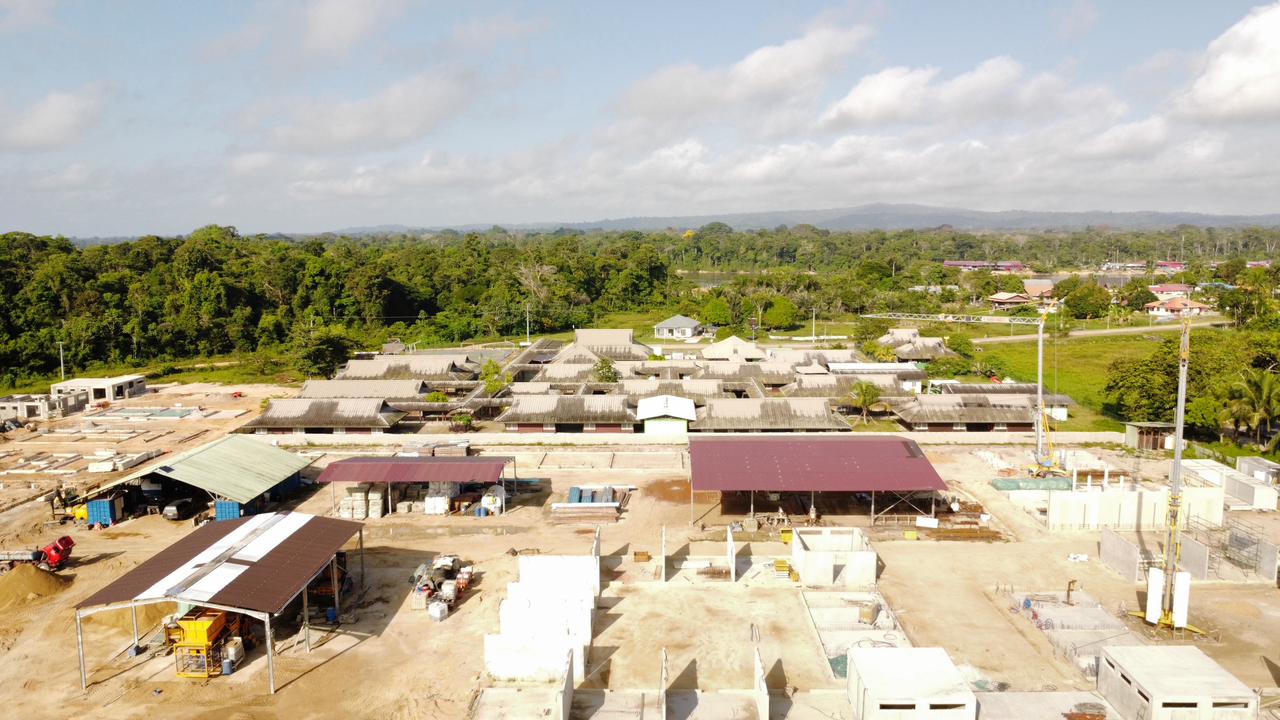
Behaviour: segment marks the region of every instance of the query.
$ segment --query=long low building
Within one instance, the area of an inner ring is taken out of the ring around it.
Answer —
[[[1034,396],[961,395],[920,395],[895,404],[892,411],[906,430],[936,432],[967,431],[995,431],[1026,432],[1034,430],[1036,410]]]
[[[406,415],[405,411],[393,409],[383,398],[327,399],[305,398],[271,399],[261,415],[242,426],[238,431],[262,434],[308,433],[319,434],[377,434],[391,431]]]
[[[503,423],[510,432],[635,432],[638,420],[625,395],[521,395],[514,398],[511,406],[497,417],[497,422]]]
[[[708,400],[705,406],[698,409],[696,421],[691,424],[689,430],[697,432],[793,432],[816,431],[850,431],[849,423],[833,411],[825,398],[740,398]]]

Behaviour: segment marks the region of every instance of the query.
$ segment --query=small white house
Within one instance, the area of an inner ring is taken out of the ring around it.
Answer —
[[[1194,646],[1113,646],[1103,648],[1098,668],[1097,687],[1099,694],[1126,720],[1253,720],[1258,717],[1258,697],[1251,689]]]
[[[872,648],[852,647],[848,653],[848,696],[856,720],[977,720],[977,698],[946,652],[940,648]]]
[[[685,435],[688,431],[688,424],[697,419],[695,405],[691,399],[667,395],[659,395],[640,399],[637,403],[636,420],[643,422],[644,434],[661,435]]]
[[[145,377],[141,375],[126,375],[117,377],[99,378],[78,378],[51,384],[51,394],[55,396],[71,395],[82,392],[88,392],[90,402],[123,400],[147,393]]]
[[[1165,300],[1158,300],[1144,305],[1146,312],[1150,315],[1158,317],[1173,317],[1185,314],[1193,316],[1199,316],[1210,310],[1210,306],[1186,298],[1176,297]]]
[[[703,333],[704,327],[698,320],[681,315],[675,315],[659,323],[654,326],[654,336],[660,339],[690,339]]]

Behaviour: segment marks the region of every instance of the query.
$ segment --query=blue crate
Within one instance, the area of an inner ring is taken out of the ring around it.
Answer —
[[[240,503],[229,501],[217,500],[215,503],[215,518],[217,521],[234,520],[241,518],[242,508]]]

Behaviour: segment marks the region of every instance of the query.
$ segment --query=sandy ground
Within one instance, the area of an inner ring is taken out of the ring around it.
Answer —
[[[121,657],[129,642],[129,615],[86,622],[86,645],[92,683],[87,692],[80,691],[72,609],[74,604],[190,531],[191,526],[154,517],[129,521],[112,530],[92,532],[45,525],[48,508],[32,503],[0,514],[0,548],[33,546],[69,531],[78,543],[65,587],[0,610],[0,698],[13,718],[55,718],[110,714],[119,718],[273,719],[327,717],[462,718],[482,685],[482,637],[497,630],[497,607],[517,565],[509,549],[535,548],[545,553],[587,553],[590,528],[550,525],[548,503],[563,497],[574,483],[637,484],[622,522],[602,530],[607,579],[588,686],[647,690],[656,685],[660,647],[667,647],[674,687],[749,688],[751,625],[757,628],[771,688],[836,689],[795,588],[706,583],[682,586],[638,582],[626,559],[637,549],[657,553],[662,526],[667,526],[669,552],[710,547],[715,528],[733,516],[702,495],[694,511],[708,530],[689,526],[687,462],[669,449],[628,447],[607,461],[597,447],[575,459],[567,449],[548,454],[523,449],[520,475],[544,480],[544,491],[495,518],[391,516],[366,523],[367,590],[354,603],[356,620],[334,633],[316,630],[314,652],[307,654],[290,627],[280,627],[279,693],[268,696],[264,660],[259,654],[234,676],[202,682],[175,678],[170,660]],[[931,448],[928,454],[959,495],[983,502],[1009,543],[903,541],[901,529],[874,528],[872,536],[885,564],[880,588],[915,644],[942,646],[982,677],[1025,690],[1087,688],[1089,682],[1054,656],[1044,635],[1010,611],[998,584],[1025,590],[1061,590],[1074,578],[1110,611],[1138,606],[1138,591],[1097,562],[1097,533],[1052,535],[989,488],[990,470],[969,448]],[[1274,588],[1209,584],[1193,591],[1193,621],[1213,629],[1217,639],[1199,645],[1251,686],[1276,686],[1280,659],[1274,640],[1280,633],[1280,594]],[[443,624],[408,609],[408,576],[415,565],[441,552],[455,552],[475,563],[480,575],[475,590]],[[328,513],[331,501],[325,488],[297,504],[305,512]],[[1088,563],[1068,562],[1069,552],[1090,555]],[[831,519],[866,526],[866,516]]]

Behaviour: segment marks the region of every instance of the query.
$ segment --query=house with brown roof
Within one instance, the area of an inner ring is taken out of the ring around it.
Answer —
[[[1182,297],[1174,297],[1169,299],[1155,301],[1144,305],[1145,311],[1150,315],[1158,317],[1174,317],[1184,315],[1198,316],[1212,310],[1211,306]]]
[[[1031,304],[1034,302],[1033,298],[1025,292],[998,292],[991,295],[987,298],[993,309],[997,311],[1002,310],[1007,310]]]

